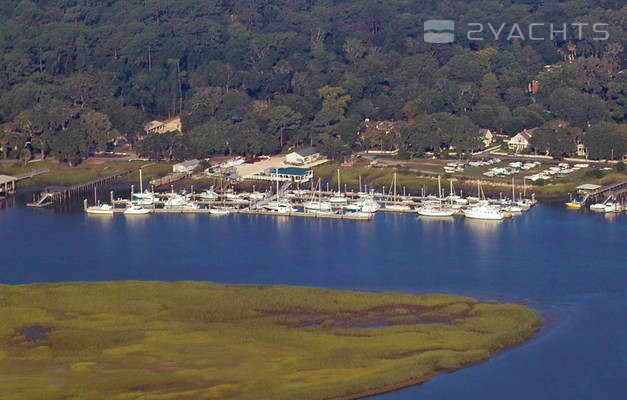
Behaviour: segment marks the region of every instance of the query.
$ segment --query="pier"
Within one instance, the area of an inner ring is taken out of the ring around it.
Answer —
[[[611,197],[613,197],[617,201],[624,203],[627,196],[627,179],[620,182],[602,186],[592,185],[582,185],[577,188],[583,196],[581,203],[585,205],[594,202],[592,201],[606,200]]]

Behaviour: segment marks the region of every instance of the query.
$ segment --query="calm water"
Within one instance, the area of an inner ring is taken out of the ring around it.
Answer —
[[[374,222],[333,221],[246,216],[213,217],[205,215],[156,215],[131,218],[86,216],[79,212],[60,214],[50,210],[35,210],[18,207],[0,210],[0,282],[9,284],[85,280],[204,280],[228,283],[261,283],[412,292],[447,292],[489,299],[527,302],[542,313],[546,322],[540,333],[527,344],[501,354],[484,363],[449,374],[443,374],[420,386],[376,397],[380,400],[413,399],[621,399],[627,397],[627,293],[627,214],[610,219],[602,215],[583,215],[560,206],[539,205],[526,214],[499,224],[461,219],[427,220],[409,216],[378,214]]]

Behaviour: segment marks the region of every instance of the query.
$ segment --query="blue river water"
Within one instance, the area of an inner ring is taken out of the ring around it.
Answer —
[[[413,293],[444,292],[512,302],[523,302],[539,310],[545,319],[543,329],[527,343],[499,354],[488,361],[455,372],[441,374],[422,385],[374,397],[379,400],[416,399],[627,399],[627,214],[610,217],[567,210],[561,205],[540,204],[524,215],[498,223],[452,219],[429,219],[380,213],[370,222],[338,221],[277,217],[245,216],[212,217],[208,215],[88,216],[78,212],[27,209],[19,206],[0,210],[0,284],[89,280],[203,280],[226,283],[286,284],[379,291],[401,291]]]

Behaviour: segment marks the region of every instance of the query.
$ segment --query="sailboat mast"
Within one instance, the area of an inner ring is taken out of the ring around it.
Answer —
[[[139,169],[140,186],[140,193],[143,193],[143,184],[142,169]]]
[[[341,185],[340,180],[340,170],[338,167],[337,171],[338,177],[338,195],[339,195],[341,191],[340,187],[341,189],[340,183]]]
[[[514,177],[512,177],[512,202],[516,201],[515,200],[515,190]]]
[[[441,178],[439,174],[438,176],[438,198],[442,199],[441,198],[442,196],[441,185]]]

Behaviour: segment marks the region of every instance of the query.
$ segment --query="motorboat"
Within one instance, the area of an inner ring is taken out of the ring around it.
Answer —
[[[505,217],[503,212],[499,209],[484,202],[464,210],[465,217],[473,219],[494,220],[501,220]]]
[[[427,205],[417,209],[417,213],[421,216],[436,217],[446,217],[453,216],[457,210],[451,207],[440,207],[431,205]]]
[[[295,211],[291,203],[283,201],[271,201],[263,206],[266,210],[279,213],[289,213]]]
[[[325,201],[317,201],[313,200],[315,201],[309,201],[305,203],[304,204],[304,209],[307,211],[331,211],[332,208],[330,203]]]
[[[152,205],[156,199],[157,197],[153,193],[146,190],[147,191],[132,194],[132,200],[139,203],[143,205]]]
[[[230,214],[230,212],[228,209],[224,208],[212,208],[208,210],[211,215],[221,216],[225,216]]]
[[[197,194],[197,198],[204,200],[212,201],[217,200],[219,199],[219,195],[211,189],[209,189]]]
[[[328,199],[328,202],[334,204],[339,205],[343,204],[347,204],[348,202],[347,198],[340,195],[342,194],[338,193],[337,195],[332,197]]]
[[[144,215],[149,213],[150,209],[145,208],[140,204],[132,204],[124,210],[124,215]]]
[[[565,203],[566,207],[570,209],[581,209],[582,207],[582,203],[579,201],[575,199]]]
[[[385,206],[385,210],[395,212],[408,212],[412,211],[412,210],[411,206],[404,204],[386,204]]]
[[[605,203],[605,212],[608,213],[616,213],[620,212],[624,209],[623,208],[620,203],[611,201]]]
[[[606,212],[606,204],[602,203],[598,203],[590,205],[590,210],[596,212]]]
[[[103,215],[113,215],[114,213],[113,207],[111,205],[104,203],[96,205],[85,208],[85,212],[88,214]]]

